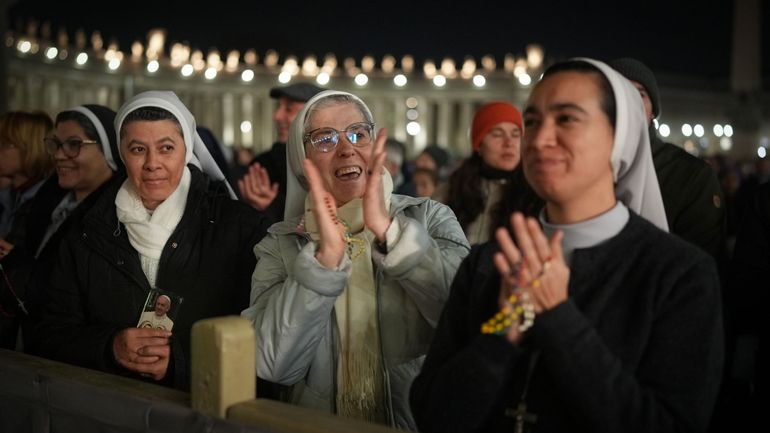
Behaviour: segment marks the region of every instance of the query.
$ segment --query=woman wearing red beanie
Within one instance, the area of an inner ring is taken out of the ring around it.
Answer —
[[[508,102],[491,102],[480,107],[474,115],[471,132],[472,155],[461,164],[450,176],[448,196],[445,201],[455,213],[468,239],[471,244],[482,243],[491,238],[495,229],[504,224],[510,211],[504,204],[512,202],[514,169],[520,164],[520,143],[523,132],[522,117],[519,111]]]

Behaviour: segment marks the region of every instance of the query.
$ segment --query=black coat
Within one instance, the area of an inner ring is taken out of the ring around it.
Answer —
[[[756,399],[756,408],[762,407],[760,395],[767,395],[769,387],[768,372],[770,357],[768,353],[768,327],[765,321],[765,311],[770,300],[770,230],[770,182],[756,187],[755,192],[745,207],[738,231],[732,262],[730,288],[727,292],[725,298],[728,309],[728,332],[733,344],[740,343],[734,349],[729,378],[740,385],[753,384],[740,389]],[[746,350],[746,343],[756,338],[756,348]],[[754,412],[752,418],[758,420],[763,417],[761,412]]]
[[[112,340],[116,333],[125,328],[135,327],[150,289],[149,284],[142,270],[138,253],[130,244],[125,227],[118,221],[114,201],[121,182],[116,182],[99,199],[83,218],[81,226],[69,232],[61,246],[48,289],[50,300],[43,309],[41,322],[35,331],[36,345],[41,355],[68,363],[139,378],[137,374],[123,369],[115,363],[112,352]],[[162,383],[181,389],[189,389],[190,333],[192,323],[205,318],[238,314],[249,305],[250,281],[255,265],[254,246],[264,236],[266,229],[263,217],[247,205],[229,198],[224,183],[211,181],[196,168],[190,166],[192,177],[186,208],[181,220],[164,247],[159,264],[156,287],[185,297],[176,318],[171,341],[171,359],[168,372]]]
[[[698,246],[715,258],[720,266],[724,265],[725,256],[726,214],[723,195],[716,173],[706,162],[688,153],[680,147],[662,141],[651,127],[650,133],[653,161],[660,188],[670,232]]]
[[[58,175],[52,175],[42,186],[30,203],[30,210],[26,220],[23,241],[16,245],[10,254],[5,259],[3,263],[10,280],[19,296],[24,300],[27,316],[18,311],[16,318],[22,318],[21,323],[24,328],[24,350],[34,354],[33,341],[27,338],[33,327],[39,320],[41,305],[46,302],[46,288],[49,276],[57,257],[59,245],[70,227],[78,222],[96,201],[101,193],[119,176],[114,176],[82,200],[46,242],[39,255],[35,257],[51,221],[53,211],[69,191],[61,188],[58,183]],[[13,329],[18,325],[18,321],[13,323]]]
[[[0,347],[8,349],[15,349],[19,325],[25,317],[14,296],[7,286],[9,281],[17,296],[25,302],[27,311],[31,308],[27,291],[27,285],[36,268],[36,262],[34,256],[51,220],[51,213],[68,191],[59,187],[57,175],[53,175],[46,180],[28,204],[29,212],[23,220],[18,220],[12,229],[17,233],[15,237],[16,242],[12,251],[0,262],[8,279],[0,281],[0,307],[10,316],[0,315]],[[50,271],[50,267],[41,266],[40,272]]]
[[[497,247],[492,242],[475,247],[459,269],[422,370],[411,388],[411,406],[421,432],[514,431],[515,419],[506,415],[506,408],[516,408],[521,399],[532,353],[539,350],[526,399],[528,411],[538,416],[532,432],[650,432],[705,431],[719,389],[723,352],[722,326],[718,280],[712,259],[696,248],[661,231],[633,213],[624,230],[601,245],[574,251],[568,290],[570,299],[537,316],[523,343],[512,345],[504,337],[480,333],[480,326],[498,310],[499,276],[491,259]]]

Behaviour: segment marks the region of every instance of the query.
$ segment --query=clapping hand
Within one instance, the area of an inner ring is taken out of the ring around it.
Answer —
[[[536,314],[553,308],[567,299],[568,295],[567,289],[569,280],[570,271],[564,260],[561,245],[563,232],[557,231],[549,241],[534,218],[526,218],[520,213],[516,212],[510,218],[518,244],[513,241],[505,228],[498,229],[495,235],[501,250],[494,255],[494,263],[501,276],[500,300],[501,305],[516,286],[520,292],[519,298],[525,296],[533,305]],[[521,333],[517,326],[511,326],[507,334],[507,339],[513,343],[520,341]]]
[[[333,269],[340,265],[346,246],[345,235],[347,230],[337,218],[337,211],[335,198],[325,188],[323,180],[318,170],[311,160],[305,159],[302,164],[309,186],[313,207],[312,211],[317,223],[320,235],[319,247],[315,254],[316,259],[326,268]]]
[[[385,206],[382,178],[384,167],[384,163],[387,156],[385,149],[385,145],[387,138],[387,131],[383,128],[379,130],[377,137],[369,162],[367,169],[367,181],[363,201],[364,222],[366,226],[376,237],[379,243],[385,243],[385,234],[391,223],[391,218],[388,211]]]

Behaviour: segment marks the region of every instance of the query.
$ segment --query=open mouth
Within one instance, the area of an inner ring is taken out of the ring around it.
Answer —
[[[358,166],[350,166],[344,167],[339,169],[335,171],[335,175],[338,179],[345,180],[353,180],[358,178],[362,173],[362,168]]]

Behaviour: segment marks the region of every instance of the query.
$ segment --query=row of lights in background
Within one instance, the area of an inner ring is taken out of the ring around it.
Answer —
[[[217,50],[210,51],[206,57],[200,49],[192,51],[189,46],[179,43],[172,44],[168,58],[162,58],[165,41],[165,29],[154,29],[148,33],[148,42],[146,47],[136,40],[131,47],[130,60],[135,63],[146,61],[146,71],[152,75],[161,69],[161,59],[186,78],[200,72],[208,80],[213,80],[222,70],[234,74],[240,70],[240,79],[245,82],[251,82],[255,77],[255,70],[259,59],[254,49],[246,51],[243,56],[243,69],[239,50],[231,50],[223,61]],[[268,50],[262,62],[266,68],[278,72],[278,82],[286,84],[297,76],[314,77],[318,84],[327,85],[335,75],[340,76],[347,73],[358,87],[366,86],[370,76],[375,73],[375,59],[371,56],[364,56],[359,67],[353,58],[346,58],[338,69],[337,58],[332,54],[327,54],[320,65],[316,56],[307,56],[300,66],[296,56],[288,56],[279,68],[279,54],[273,50]],[[446,87],[448,80],[457,79],[469,80],[476,88],[485,87],[489,75],[495,73],[498,67],[494,57],[488,55],[481,58],[479,67],[473,58],[466,57],[458,69],[453,59],[445,58],[438,65],[431,60],[426,60],[422,67],[423,76],[431,81],[436,88]],[[502,66],[505,73],[512,75],[521,86],[529,86],[532,82],[531,71],[537,71],[543,66],[544,54],[540,46],[533,44],[526,46],[526,56],[517,58],[510,54],[505,55]],[[47,61],[64,60],[69,56],[67,34],[60,31],[57,46],[49,44],[42,47],[35,37],[14,39],[12,35],[6,35],[6,46],[15,46],[21,54],[35,54],[42,48]],[[387,75],[393,75],[393,84],[397,87],[405,87],[409,80],[408,76],[416,70],[413,56],[406,55],[401,58],[400,69],[396,69],[397,59],[390,54],[381,59],[380,70]],[[92,51],[106,62],[109,71],[118,71],[125,60],[126,55],[117,49],[117,42],[111,42],[106,49],[98,31],[91,36]],[[75,58],[76,65],[82,67],[90,60],[86,49],[85,34],[79,31],[76,35]],[[38,32],[36,28],[28,28],[27,33],[33,35]]]
[[[768,150],[767,150],[770,146],[770,137],[765,136],[760,139],[760,144],[757,149],[757,155],[758,157],[763,159],[767,157],[768,155]]]
[[[681,128],[682,135],[687,138],[683,144],[683,146],[688,152],[697,154],[699,152],[693,139],[697,139],[698,144],[701,149],[708,149],[710,145],[710,141],[706,136],[706,131],[704,126],[700,124],[691,125],[685,122]],[[729,151],[732,147],[732,137],[734,132],[732,126],[728,124],[724,125],[719,124],[715,124],[712,129],[713,135],[719,139],[719,145],[722,151]],[[671,128],[665,123],[658,124],[657,119],[654,123],[658,133],[664,138],[671,136]]]

